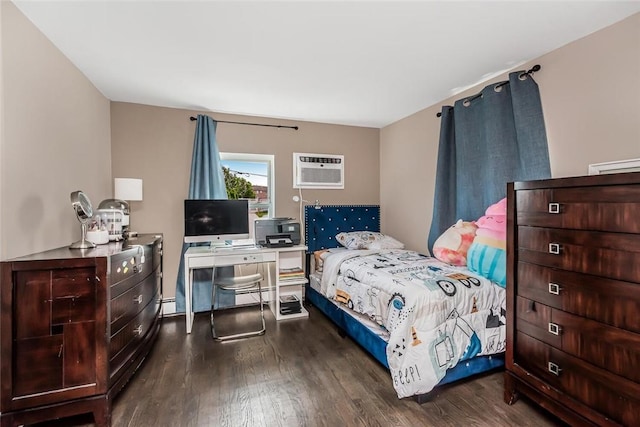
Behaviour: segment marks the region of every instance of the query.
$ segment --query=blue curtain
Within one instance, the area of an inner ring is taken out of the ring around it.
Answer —
[[[216,131],[217,123],[210,116],[198,115],[197,119],[193,150],[188,199],[227,199],[227,194],[221,162],[216,140]],[[194,270],[192,305],[194,312],[209,311],[211,307],[211,270],[205,269]],[[185,312],[184,253],[191,244],[183,243],[176,286],[176,312]],[[228,275],[233,273],[224,268],[216,271],[216,275],[221,274]]]
[[[487,207],[506,196],[506,182],[551,178],[547,139],[538,86],[530,75],[521,71],[510,73],[509,81],[486,86],[478,96],[457,100],[453,107],[445,106],[442,110],[433,215],[428,241],[428,249],[432,252],[433,244],[442,233],[459,219],[476,220],[483,215]]]

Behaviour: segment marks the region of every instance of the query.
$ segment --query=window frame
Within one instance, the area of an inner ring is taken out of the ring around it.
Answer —
[[[269,197],[268,210],[268,215],[263,218],[274,218],[276,206],[275,205],[275,155],[269,154],[242,153],[220,152],[220,159],[223,163],[225,160],[232,161],[256,162],[267,163],[267,184]],[[263,204],[249,202],[250,211],[253,206],[259,206]]]

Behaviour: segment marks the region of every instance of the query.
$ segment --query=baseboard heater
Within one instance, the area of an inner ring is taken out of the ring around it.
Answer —
[[[176,306],[175,297],[171,297],[169,298],[164,298],[162,301],[162,317],[169,317],[181,315],[184,315],[184,312],[176,313]],[[263,301],[268,302],[269,300],[269,295],[271,292],[275,292],[275,285],[270,287],[262,287],[263,297]],[[241,301],[239,305],[249,305],[255,301],[249,300],[245,300]],[[251,293],[249,289],[247,293]],[[257,291],[257,288],[254,289]]]

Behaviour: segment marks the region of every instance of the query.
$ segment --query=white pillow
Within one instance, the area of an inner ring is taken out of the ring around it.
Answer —
[[[356,232],[341,232],[335,236],[339,244],[349,249],[369,249],[373,250],[388,249],[403,249],[405,245],[392,237],[378,232],[360,231]]]

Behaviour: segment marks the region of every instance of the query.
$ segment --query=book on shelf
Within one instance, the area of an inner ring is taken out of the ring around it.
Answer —
[[[283,282],[299,280],[304,279],[305,277],[304,275],[300,275],[298,276],[284,276],[286,277],[280,276],[279,279],[282,283]]]
[[[304,273],[302,268],[300,267],[294,267],[292,268],[280,268],[279,270],[279,274],[287,274],[300,273]]]
[[[305,277],[304,272],[301,267],[294,267],[292,268],[280,268],[278,276],[280,280],[290,280],[301,279]]]

